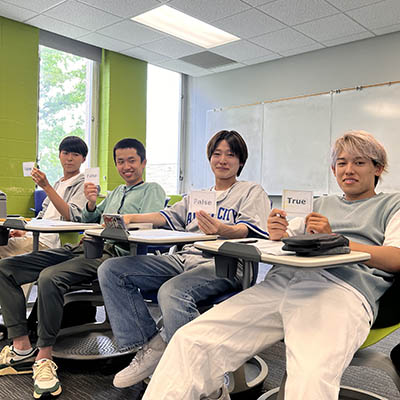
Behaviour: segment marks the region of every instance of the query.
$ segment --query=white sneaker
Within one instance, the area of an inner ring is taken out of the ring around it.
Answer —
[[[140,382],[149,376],[153,373],[167,345],[163,340],[159,334],[158,334],[146,344],[136,354],[130,365],[116,374],[113,381],[113,385],[118,388],[125,388],[131,386]]]
[[[221,389],[218,390],[220,391],[215,392],[208,397],[200,399],[203,400],[229,400],[231,399],[229,393],[228,387],[224,384]]]
[[[57,376],[56,369],[57,371],[57,366],[52,360],[48,359],[40,359],[35,362],[33,366],[34,391],[33,396],[35,399],[39,399],[43,397],[47,399],[50,398],[54,398],[61,394],[62,388]]]

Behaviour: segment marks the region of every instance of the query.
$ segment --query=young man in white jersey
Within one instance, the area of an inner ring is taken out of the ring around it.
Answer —
[[[371,135],[361,131],[351,131],[336,140],[332,153],[332,169],[344,196],[323,196],[314,202],[314,211],[305,218],[287,221],[285,210],[273,209],[268,218],[268,231],[272,240],[303,233],[340,233],[350,239],[350,249],[370,253],[369,262],[334,266],[328,268],[308,269],[285,266],[274,266],[263,281],[220,304],[179,330],[171,340],[153,376],[142,400],[169,400],[230,399],[227,389],[223,384],[224,372],[235,370],[248,359],[284,338],[286,349],[287,381],[285,387],[285,400],[338,400],[341,376],[355,353],[365,340],[376,315],[380,298],[393,282],[393,274],[400,271],[400,197],[398,193],[376,194],[375,187],[387,164],[386,152],[381,144]]]
[[[115,338],[123,350],[141,347],[129,366],[118,373],[114,379],[114,386],[119,387],[127,387],[142,381],[154,371],[166,345],[176,330],[199,315],[197,304],[211,297],[237,290],[241,287],[240,275],[233,280],[216,277],[213,257],[206,257],[192,245],[185,245],[183,250],[174,255],[152,256],[130,256],[105,261],[98,270],[99,281]],[[247,147],[242,137],[235,131],[220,131],[211,138],[207,146],[207,154],[216,183],[210,190],[217,191],[216,214],[210,215],[203,211],[192,213],[189,206],[189,196],[172,206],[157,213],[125,216],[126,222],[152,222],[155,227],[165,227],[173,230],[211,234],[215,234],[227,238],[244,238],[249,236],[268,237],[266,230],[266,217],[270,210],[270,202],[263,188],[255,183],[236,180],[247,161]],[[163,316],[163,329],[160,333],[146,306],[142,294],[158,290],[158,303]]]
[[[82,210],[86,202],[83,188],[84,184],[84,175],[80,173],[80,167],[85,161],[88,151],[87,145],[81,138],[74,136],[68,136],[62,140],[59,146],[59,157],[61,165],[63,169],[63,176],[52,186],[48,181],[45,173],[37,168],[33,168],[31,175],[34,182],[45,191],[47,197],[44,199],[42,210],[36,217],[39,218],[55,220],[80,221]],[[31,234],[21,230],[11,230],[8,245],[0,246],[0,258],[8,257],[31,252],[33,245],[33,239]],[[60,247],[59,235],[51,233],[46,234],[42,233],[39,238],[39,250]]]
[[[61,394],[62,388],[56,372],[57,367],[52,358],[52,350],[61,326],[64,303],[64,295],[71,287],[92,281],[96,278],[99,265],[107,258],[123,254],[130,254],[127,250],[108,240],[105,245],[102,258],[86,259],[82,243],[75,246],[67,244],[62,247],[25,254],[0,260],[0,302],[8,335],[12,340],[12,345],[3,347],[0,353],[0,376],[5,375],[33,373],[34,390],[33,395],[36,399],[53,398]],[[136,139],[126,138],[117,142],[113,150],[113,156],[116,168],[124,183],[116,187],[101,203],[97,205],[98,190],[95,184],[87,181],[84,185],[84,190],[87,201],[82,211],[82,222],[90,222],[103,223],[103,214],[115,213],[123,214],[155,212],[163,208],[165,201],[165,192],[159,184],[152,182],[144,182],[143,177],[146,161],[146,152],[142,143]],[[37,280],[38,290],[38,324],[36,349],[32,344],[28,335],[26,316],[26,304],[20,285]]]

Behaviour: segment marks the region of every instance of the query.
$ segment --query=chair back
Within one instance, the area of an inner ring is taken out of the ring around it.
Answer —
[[[42,209],[42,204],[47,195],[46,194],[44,190],[40,189],[34,191],[34,200],[35,208],[34,212],[36,217],[38,214]]]
[[[360,347],[363,349],[376,343],[391,333],[400,328],[400,307],[398,306],[400,303],[400,274],[396,274],[392,286],[384,293],[379,302],[379,309],[377,317],[364,344]]]

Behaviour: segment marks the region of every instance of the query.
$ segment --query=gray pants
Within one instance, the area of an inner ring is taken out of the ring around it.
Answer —
[[[97,277],[97,269],[102,262],[112,256],[112,252],[105,250],[102,258],[96,259],[85,259],[82,246],[72,247],[68,245],[61,248],[34,252],[0,260],[0,303],[5,324],[10,338],[27,335],[26,300],[20,285],[36,281],[38,285],[38,347],[53,346],[62,322],[64,295],[73,285],[90,282]]]

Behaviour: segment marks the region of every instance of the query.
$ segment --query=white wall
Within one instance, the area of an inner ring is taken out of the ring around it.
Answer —
[[[205,152],[206,111],[213,108],[247,104],[262,101],[362,85],[400,80],[400,32],[312,52],[204,77],[188,79],[188,102],[186,129],[186,139],[184,191],[188,192],[193,188],[199,188],[204,187],[203,174],[198,175],[204,168],[208,168]]]

